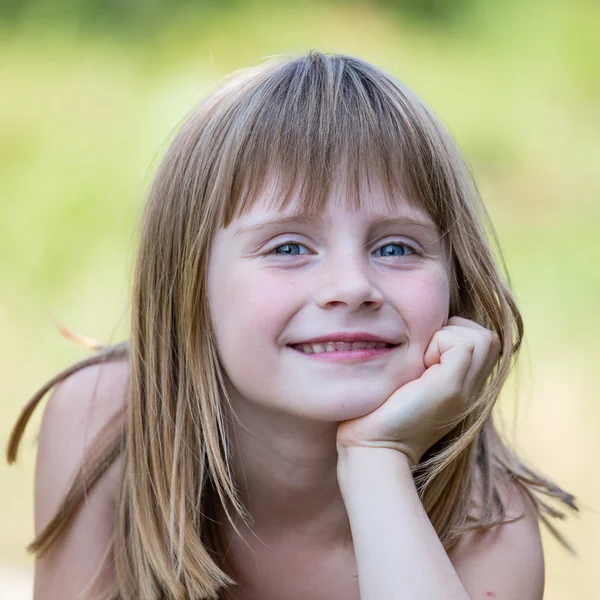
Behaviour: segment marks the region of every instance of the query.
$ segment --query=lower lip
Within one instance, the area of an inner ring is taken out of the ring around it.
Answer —
[[[356,362],[370,360],[386,356],[391,352],[399,346],[381,348],[372,348],[344,351],[336,351],[317,353],[306,353],[289,346],[292,350],[310,359],[325,362]]]

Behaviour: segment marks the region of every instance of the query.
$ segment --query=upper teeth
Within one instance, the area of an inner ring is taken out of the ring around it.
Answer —
[[[331,352],[341,350],[345,351],[372,348],[385,348],[387,344],[385,342],[365,341],[357,341],[355,342],[330,342],[310,344],[296,344],[293,347],[306,353],[316,353]]]

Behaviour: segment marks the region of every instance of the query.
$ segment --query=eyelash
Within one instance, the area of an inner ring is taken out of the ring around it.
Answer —
[[[284,246],[291,245],[297,245],[306,247],[306,245],[301,242],[294,240],[289,240],[275,246],[264,255],[276,255],[275,250]],[[418,250],[412,245],[406,242],[401,242],[389,242],[379,247],[378,249],[391,245],[403,246],[407,248],[411,251],[411,254],[419,254]],[[297,255],[286,255],[288,256],[304,256],[299,254]],[[400,259],[404,256],[399,256]],[[287,256],[282,254],[280,256]]]

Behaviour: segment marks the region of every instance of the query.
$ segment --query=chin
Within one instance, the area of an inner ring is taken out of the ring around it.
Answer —
[[[357,418],[367,415],[381,406],[395,390],[388,392],[384,391],[378,392],[372,389],[366,390],[362,393],[354,386],[350,389],[341,389],[329,394],[314,394],[309,397],[304,397],[291,400],[291,404],[298,409],[293,411],[298,415],[308,419],[329,422],[339,422]]]

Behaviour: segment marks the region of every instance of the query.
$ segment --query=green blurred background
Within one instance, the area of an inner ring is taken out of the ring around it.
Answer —
[[[49,315],[76,331],[106,343],[127,337],[128,292],[134,249],[132,234],[147,187],[167,140],[188,110],[226,74],[275,54],[297,54],[311,49],[352,54],[371,61],[405,81],[438,113],[463,148],[497,228],[526,328],[526,341],[519,368],[498,404],[498,415],[518,450],[537,468],[578,497],[582,512],[558,525],[576,547],[580,556],[573,558],[544,530],[546,561],[546,599],[600,598],[600,574],[594,559],[600,554],[600,480],[596,461],[600,454],[599,362],[600,230],[598,147],[600,139],[600,3],[595,1],[417,0],[366,2],[171,1],[3,0],[0,4],[0,371],[1,380],[0,439],[5,441],[22,405],[44,381],[87,353],[60,336]],[[33,562],[23,549],[33,536],[33,484],[36,437],[42,410],[28,428],[16,467],[0,466],[0,591],[13,590],[11,598],[28,598]]]

